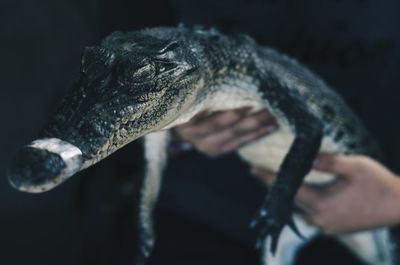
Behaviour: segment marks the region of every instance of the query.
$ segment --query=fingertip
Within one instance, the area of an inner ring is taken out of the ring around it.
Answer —
[[[354,175],[355,172],[359,170],[359,157],[354,155],[338,154],[323,154],[318,157],[316,164],[314,167],[316,169],[325,172],[329,172],[335,174],[340,175],[344,177]]]
[[[326,169],[329,164],[331,159],[331,155],[329,154],[321,153],[323,154],[319,154],[317,158],[315,159],[313,163],[313,167],[318,170],[321,170]]]

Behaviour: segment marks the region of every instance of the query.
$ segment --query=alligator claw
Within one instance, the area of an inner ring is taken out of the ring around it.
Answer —
[[[306,239],[301,233],[298,228],[295,222],[293,217],[291,217],[290,222],[289,220],[288,225],[295,234],[300,238],[304,240]]]
[[[287,222],[281,221],[274,217],[270,215],[266,215],[266,216],[256,221],[257,225],[256,226],[260,227],[260,232],[256,245],[257,249],[262,247],[265,240],[270,239],[271,241],[270,250],[273,255],[276,251],[279,239],[279,236],[284,226]]]
[[[259,236],[256,244],[256,248],[260,249],[263,245],[264,241],[270,239],[270,251],[273,255],[276,251],[279,240],[279,237],[285,225],[288,225],[293,231],[296,235],[303,239],[304,239],[296,225],[292,216],[292,211],[284,210],[280,207],[269,207],[270,203],[267,199],[267,202],[263,208],[260,211],[257,217],[253,219],[250,225],[252,227],[260,230]]]

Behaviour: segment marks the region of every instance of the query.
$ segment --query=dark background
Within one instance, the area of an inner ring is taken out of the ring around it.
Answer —
[[[380,143],[387,157],[387,166],[400,173],[398,105],[399,99],[399,50],[400,3],[395,0],[283,0],[191,1],[177,0],[153,1],[47,0],[38,1],[24,0],[0,0],[0,144],[0,264],[129,264],[132,254],[131,229],[133,185],[131,179],[139,170],[132,161],[140,162],[138,147],[129,146],[93,168],[77,176],[58,188],[45,194],[34,195],[17,192],[8,185],[5,174],[7,164],[18,148],[32,140],[50,115],[70,84],[77,77],[81,52],[85,46],[94,45],[114,30],[134,30],[158,25],[197,24],[216,26],[226,33],[247,32],[260,43],[274,47],[298,58],[335,87],[361,117]],[[179,240],[191,240],[190,232],[204,235],[198,242],[212,241],[229,246],[218,251],[229,256],[240,245],[238,240],[218,235],[218,229],[211,230],[206,226],[190,222],[193,226],[182,224],[177,235],[171,228],[186,221],[173,213],[160,227],[160,242],[167,237],[187,234]],[[216,162],[201,158],[202,168],[210,168],[221,176],[246,171],[244,164],[239,171],[228,171]],[[190,195],[183,194],[182,190],[190,191],[190,184],[175,184],[167,181],[164,196],[169,192],[190,200]],[[231,180],[222,177],[204,181],[224,183]],[[254,256],[253,251],[244,242],[245,256]],[[247,187],[262,192],[262,188],[251,182]],[[219,164],[229,166],[235,158],[230,157]],[[183,205],[181,215],[193,217]],[[205,172],[194,166],[187,170],[199,170],[200,174]],[[164,211],[167,207],[160,207],[160,217]],[[242,182],[238,181],[231,186],[240,186]]]

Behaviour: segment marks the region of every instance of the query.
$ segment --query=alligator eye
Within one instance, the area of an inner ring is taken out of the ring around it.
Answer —
[[[153,67],[151,64],[147,64],[133,71],[132,76],[134,80],[138,80],[139,82],[134,82],[136,83],[140,83],[140,79],[141,80],[151,78],[153,77]]]
[[[154,66],[151,63],[143,62],[140,64],[134,64],[128,61],[119,64],[116,71],[117,82],[121,85],[125,85],[143,83],[147,82],[153,78],[154,78],[155,72]]]
[[[158,51],[154,56],[155,61],[160,62],[164,62],[173,61],[176,57],[176,50],[179,46],[178,42],[174,41],[169,43]]]

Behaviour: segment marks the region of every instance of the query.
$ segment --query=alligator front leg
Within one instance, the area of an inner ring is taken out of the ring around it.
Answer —
[[[286,87],[284,82],[279,82],[276,76],[268,75],[262,88],[263,95],[268,102],[275,102],[274,107],[279,110],[279,114],[285,117],[295,133],[295,138],[277,173],[277,179],[270,192],[266,198],[258,215],[255,219],[252,224],[260,229],[260,236],[256,246],[261,247],[264,242],[268,242],[271,253],[275,253],[278,242],[279,236],[284,226],[287,224],[297,233],[297,230],[293,221],[292,216],[293,205],[295,196],[305,177],[310,171],[313,163],[319,151],[323,136],[323,126],[320,120],[313,115],[306,103],[301,101],[301,99],[291,93],[290,88]]]
[[[304,178],[310,170],[320,147],[322,135],[322,129],[315,126],[301,128],[302,131],[296,138],[281,166],[280,170],[277,175],[277,179],[265,201],[255,222],[260,226],[261,230],[260,238],[258,244],[259,245],[270,236],[271,243],[270,248],[271,252],[275,253],[280,232],[287,223],[295,229],[292,217],[292,213],[294,197]]]

